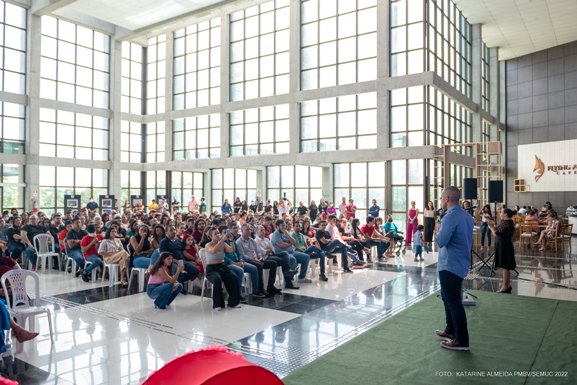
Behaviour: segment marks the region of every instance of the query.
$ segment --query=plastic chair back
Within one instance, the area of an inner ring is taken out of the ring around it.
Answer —
[[[35,289],[34,302],[39,299],[40,295],[39,290],[39,277],[35,272],[22,269],[15,269],[7,272],[3,275],[1,281],[5,296],[9,309],[14,310],[20,310],[30,308],[30,302],[26,286],[26,281],[28,277],[32,277],[35,283]],[[12,292],[12,302],[10,299],[8,292],[8,286],[6,283],[7,280]]]
[[[33,239],[33,244],[37,254],[46,254],[51,253],[56,254],[55,250],[55,246],[54,239],[51,235],[47,234],[37,234]]]

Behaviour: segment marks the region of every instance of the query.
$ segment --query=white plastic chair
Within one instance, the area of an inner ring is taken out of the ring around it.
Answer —
[[[108,286],[110,287],[114,286],[114,285],[118,279],[118,276],[119,264],[109,264],[105,262],[104,262],[102,266],[103,266],[102,275],[102,283],[104,282],[106,270],[108,269],[109,278],[109,282]]]
[[[35,305],[40,298],[39,276],[34,272],[22,269],[15,269],[7,272],[2,276],[1,282],[8,308],[16,323],[25,328],[27,319],[37,314],[47,313],[47,315],[50,333],[51,343],[54,344],[51,313],[49,307],[39,306]],[[30,306],[30,301],[27,290],[26,283],[28,277],[32,277],[35,284],[34,299],[31,301],[35,304]],[[11,301],[8,291],[9,286],[12,292],[12,299]],[[5,284],[8,280],[9,285]]]
[[[204,248],[199,249],[199,253],[205,273],[203,279],[201,293],[201,302],[205,301],[204,300],[204,296],[205,288],[212,288],[212,283],[207,279],[206,274],[206,264],[207,266],[206,260],[206,256]]]
[[[145,291],[146,282],[145,281],[145,276],[147,269],[145,268],[137,268],[133,267],[130,272],[130,275],[128,281],[128,283],[129,287],[136,272],[138,275],[139,288],[139,292],[141,292]]]
[[[52,269],[52,260],[54,256],[58,257],[60,255],[55,250],[55,243],[54,239],[51,235],[47,234],[38,234],[33,238],[33,242],[34,248],[38,257],[36,264],[36,269],[38,269],[40,262],[42,262],[42,266],[44,270]]]

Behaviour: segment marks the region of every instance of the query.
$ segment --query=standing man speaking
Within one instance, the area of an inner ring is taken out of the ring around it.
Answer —
[[[473,233],[473,218],[460,207],[460,190],[453,186],[449,186],[443,190],[441,197],[443,210],[445,214],[441,221],[440,228],[436,237],[436,242],[440,248],[438,263],[439,280],[441,287],[441,295],[444,305],[446,320],[445,330],[435,330],[436,335],[443,339],[441,346],[446,349],[464,351],[469,351],[469,339],[466,315],[462,302],[462,283],[468,272],[469,267]]]

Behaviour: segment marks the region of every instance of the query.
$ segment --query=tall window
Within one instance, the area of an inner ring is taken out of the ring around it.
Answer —
[[[143,127],[142,123],[123,120],[121,122],[121,162],[141,163],[142,159],[142,141],[143,137],[142,133]]]
[[[174,109],[179,110],[211,105],[220,104],[220,70],[221,62],[220,51],[221,29],[221,18],[216,18],[177,30],[174,34]]]
[[[356,218],[359,218],[363,224],[369,208],[372,203],[372,199],[376,199],[378,204],[381,208],[383,214],[386,209],[385,204],[385,162],[370,162],[366,163],[343,163],[334,165],[334,193],[335,207],[339,207],[342,197],[346,197],[347,204],[351,197],[357,207]]]
[[[294,208],[298,207],[300,201],[303,201],[307,207],[311,200],[315,200],[317,204],[322,196],[322,167],[313,167],[297,165],[295,166],[273,166],[267,167],[267,189],[266,194],[263,199],[279,200],[285,197],[292,202]]]
[[[484,42],[482,45],[481,68],[481,106],[484,111],[489,111],[490,107],[490,50]]]
[[[151,114],[164,113],[166,109],[166,89],[165,85],[166,79],[166,35],[164,34],[148,39],[148,46],[146,50],[147,54],[147,105],[146,114]]]
[[[425,56],[424,52],[425,44],[424,40],[425,36],[424,13],[425,1],[414,1],[401,0],[390,2],[390,17],[391,33],[390,37],[391,67],[391,76],[399,76],[423,72]]]
[[[326,151],[376,148],[377,119],[376,114],[376,93],[366,93],[364,94],[352,95],[301,102],[301,124],[300,135],[302,152]]]
[[[44,166],[40,166],[40,210],[48,212],[62,211],[64,208],[64,195],[81,195],[81,201],[84,206],[91,196],[98,200],[98,195],[104,195],[108,194],[108,170],[102,169]]]
[[[243,100],[282,94],[289,92],[289,61],[289,35],[290,15],[289,0],[274,0],[239,11],[230,14],[230,100]]]
[[[26,111],[25,106],[6,102],[0,102],[0,153],[20,154],[24,153],[25,133],[25,115]]]
[[[377,19],[376,0],[349,0],[345,1],[323,0],[301,0],[301,89],[312,89],[366,81],[376,79],[377,71],[376,57],[377,53]]]
[[[24,168],[22,165],[12,164],[1,164],[0,170],[2,186],[0,188],[0,196],[1,200],[0,205],[4,210],[15,208],[21,211],[24,206]]]
[[[194,194],[196,200],[200,202],[201,198],[204,194],[204,183],[203,178],[204,174],[199,172],[187,172],[171,171],[172,191],[171,202],[174,197],[181,203],[181,211],[187,211],[187,203]]]
[[[146,159],[147,163],[164,162],[165,160],[165,121],[160,121],[146,124],[146,148],[147,154]]]
[[[471,97],[472,61],[472,33],[471,26],[466,19],[458,9],[453,1],[441,0],[429,0],[428,5],[428,70],[434,71],[447,82],[467,96]],[[411,14],[413,10],[412,6],[407,14]]]
[[[141,182],[141,177],[142,173],[140,171],[132,170],[121,170],[121,187],[122,195],[119,201],[123,206],[127,201],[130,201],[130,195],[142,195]],[[142,203],[146,205],[146,201]]]
[[[391,111],[390,117],[391,125],[391,147],[422,146],[424,143],[425,117],[425,95],[426,87],[422,86],[415,86],[415,87],[396,89],[390,91]]]
[[[81,159],[108,160],[108,147],[109,123],[108,119],[102,117],[51,109],[40,108],[40,156]]]
[[[47,16],[43,16],[41,21],[42,25],[41,52],[41,73],[40,94],[42,98],[102,108],[109,108],[110,48],[110,37],[99,32],[62,20]]]
[[[167,194],[166,187],[166,178],[167,172],[163,170],[164,171],[150,171],[146,172],[146,198],[149,203],[158,196],[163,196]]]
[[[429,114],[428,118],[429,126],[429,131],[428,135],[429,145],[436,145],[440,146],[444,144],[466,143],[472,141],[472,114],[466,109],[455,101],[433,87],[428,87],[428,102]],[[470,147],[456,149],[455,150],[467,155],[472,156],[472,151]]]
[[[288,105],[284,104],[283,105],[271,106],[249,109],[242,111],[234,111],[230,113],[230,152],[231,156],[268,154],[281,154],[289,152],[289,109]]]
[[[143,56],[143,47],[134,43],[124,41],[122,44],[122,56],[121,91],[121,111],[124,112],[140,115],[143,113],[142,98],[142,84],[143,78],[142,74]]]
[[[0,32],[3,36],[0,40],[0,90],[6,92],[21,94],[25,94],[26,84],[26,34],[27,14],[25,8],[4,1],[0,1]]]
[[[395,160],[391,162],[391,166],[392,186],[391,190],[392,196],[392,212],[394,220],[400,231],[404,231],[406,220],[406,214],[411,201],[415,201],[417,207],[420,213],[419,222],[422,223],[422,213],[424,209],[425,202],[424,189],[424,167],[425,163],[423,159],[411,159],[407,160]]]
[[[212,180],[212,206],[211,211],[221,211],[221,207],[225,199],[232,205],[236,197],[247,201],[247,203],[256,198],[257,194],[257,170],[252,170],[227,168],[225,169],[215,169],[211,170]]]
[[[212,114],[210,115],[203,115],[195,116],[183,119],[177,119],[173,121],[173,152],[175,160],[191,159],[220,158],[220,114]]]

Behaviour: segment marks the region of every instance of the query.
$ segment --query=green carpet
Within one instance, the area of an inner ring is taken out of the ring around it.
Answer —
[[[324,385],[357,384],[361,385],[420,384],[577,384],[577,302],[570,302],[484,292],[472,292],[479,297],[476,307],[466,307],[469,329],[471,352],[448,351],[439,346],[440,341],[434,334],[435,329],[444,327],[444,314],[442,300],[434,295],[423,300],[309,364],[299,369],[283,379],[286,385]]]

